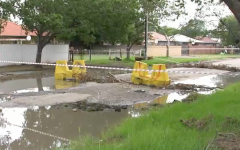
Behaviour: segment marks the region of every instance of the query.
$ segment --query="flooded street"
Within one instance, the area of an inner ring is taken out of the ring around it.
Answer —
[[[124,92],[117,88],[114,91],[115,84],[111,83],[105,84],[93,84],[89,85],[87,84],[79,85],[78,83],[59,80],[55,81],[54,77],[38,77],[40,78],[21,79],[5,81],[0,84],[0,88],[1,94],[8,97],[2,97],[0,103],[6,101],[11,101],[11,94],[21,94],[34,93],[41,97],[41,94],[36,92],[45,92],[47,91],[52,92],[65,89],[69,92],[77,89],[86,94],[96,93],[99,97],[95,99],[101,102],[111,98],[110,101],[116,98],[115,102],[125,100],[139,99],[139,101],[131,101],[130,106],[126,109],[117,112],[113,110],[93,112],[89,112],[80,110],[73,110],[72,108],[61,105],[40,107],[36,106],[28,108],[23,107],[1,108],[0,119],[0,150],[34,150],[41,149],[48,150],[69,144],[68,142],[26,129],[22,128],[28,128],[72,140],[88,134],[96,137],[100,136],[102,132],[106,131],[111,126],[118,123],[123,119],[129,117],[137,117],[141,115],[141,109],[150,104],[161,104],[172,103],[176,101],[181,101],[189,95],[190,91],[170,91],[165,94],[162,92],[168,90],[146,88],[150,91],[148,92],[139,93],[129,90],[129,87],[123,87]],[[235,82],[240,81],[240,76],[230,76],[226,75],[211,75],[175,81],[173,84],[177,84],[179,83],[201,85],[209,87],[225,87],[230,84]],[[201,94],[211,94],[214,90],[197,92]],[[137,86],[139,90],[147,87],[144,86]],[[100,90],[105,90],[101,95]],[[159,95],[154,95],[154,93],[159,92]],[[12,123],[21,127],[11,125]],[[6,125],[6,121],[10,123]],[[88,87],[90,91],[86,90]],[[73,88],[70,91],[69,88]],[[100,96],[105,96],[104,98]]]

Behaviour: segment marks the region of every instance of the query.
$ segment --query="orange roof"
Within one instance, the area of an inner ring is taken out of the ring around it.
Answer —
[[[8,21],[7,22],[7,23],[3,30],[0,34],[2,36],[26,36],[28,35],[32,36],[36,36],[36,34],[32,32],[30,32],[26,35],[26,32],[23,28],[22,30],[22,26],[12,22]]]
[[[166,37],[163,35],[156,32],[149,32],[150,35],[150,39],[153,40],[158,39],[156,40],[163,41],[167,41]]]

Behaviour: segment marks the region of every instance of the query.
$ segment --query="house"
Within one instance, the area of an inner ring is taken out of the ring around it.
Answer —
[[[148,33],[149,35],[149,40],[148,40],[151,45],[153,44],[162,45],[166,45],[167,44],[167,40],[165,36],[159,33],[155,32],[150,32]]]
[[[188,37],[184,35],[178,34],[174,35],[169,37],[171,42],[171,45],[186,46],[195,45],[199,45],[203,43],[203,41],[202,41]]]
[[[6,24],[0,33],[0,44],[30,44],[35,42],[33,41],[29,41],[25,38],[27,38],[27,36],[36,37],[36,34],[32,32],[27,33],[23,28],[22,30],[22,26],[17,24],[10,21],[7,21]]]
[[[221,41],[220,40],[216,38],[212,38],[208,36],[207,37],[203,37],[199,36],[195,38],[204,42],[201,44],[207,46],[212,46],[216,47],[220,46]]]
[[[6,24],[0,33],[0,44],[34,44],[38,43],[36,42],[37,37],[36,33],[32,32],[28,32],[22,28],[22,26],[10,21],[7,21]],[[64,44],[64,42],[60,42],[54,39],[49,43],[54,44]],[[27,36],[31,36],[31,41],[29,41],[27,40]]]
[[[157,45],[163,46],[168,44],[168,40],[170,41],[170,45],[173,46],[183,46],[194,45],[198,45],[204,42],[202,42],[202,41],[191,38],[184,35],[178,34],[172,36],[166,37],[166,36],[156,32],[149,32],[149,42],[147,42],[151,45],[153,45],[157,43]]]

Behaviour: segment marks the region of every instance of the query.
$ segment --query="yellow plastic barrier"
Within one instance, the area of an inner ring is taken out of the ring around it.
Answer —
[[[72,71],[73,75],[73,76],[75,79],[77,75],[80,74],[85,74],[86,72],[86,68],[84,67],[73,67]],[[74,60],[73,66],[74,65],[86,66],[85,65],[85,61],[83,60]]]
[[[55,63],[57,64],[55,68],[55,79],[60,80],[66,79],[68,78],[72,78],[72,72],[73,71],[69,70],[68,66],[67,66],[67,61],[63,60],[59,60]],[[66,65],[66,66],[57,66],[59,65]]]
[[[131,81],[136,84],[144,84],[148,85],[163,86],[169,85],[171,81],[170,80],[167,72],[152,72],[151,76],[148,72],[149,71],[133,71],[131,77]],[[134,67],[134,69],[141,69],[148,70],[148,66],[147,64],[142,62],[136,61]],[[166,68],[165,64],[154,64],[152,68],[152,70],[166,70]]]

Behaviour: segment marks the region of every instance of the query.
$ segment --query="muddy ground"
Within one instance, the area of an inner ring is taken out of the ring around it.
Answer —
[[[79,86],[73,88],[51,91],[43,91],[35,93],[10,94],[4,93],[0,95],[2,98],[9,97],[11,101],[7,101],[0,103],[0,107],[21,107],[42,106],[46,106],[59,104],[64,103],[73,103],[79,101],[86,100],[90,103],[99,103],[109,105],[131,105],[136,103],[145,102],[149,102],[155,99],[164,95],[169,94],[174,92],[190,90],[193,87],[189,86],[186,90],[186,86],[182,88],[177,87],[165,88],[158,88],[149,86],[139,85],[135,85],[131,84],[130,80],[131,72],[124,71],[104,70],[88,69],[86,76],[79,78]],[[4,82],[8,80],[30,78],[39,77],[54,76],[54,67],[50,66],[45,67],[39,70],[34,68],[34,66],[24,65],[22,66],[16,66],[4,67],[0,68],[0,74],[1,72],[0,81]],[[200,63],[177,64],[177,68],[167,69],[174,71],[206,72],[217,73],[226,73],[229,71],[237,71],[237,69],[235,68],[224,66],[216,66],[218,69],[222,68],[221,70],[217,70],[210,64],[208,65]],[[179,81],[183,81],[187,79],[193,79],[205,76],[207,75],[202,74],[195,74],[169,73],[170,79],[174,82]],[[56,100],[50,101],[51,97]],[[183,66],[187,66],[189,68],[181,67]],[[14,70],[18,70],[18,72],[13,72]],[[48,99],[48,101],[44,100]]]

